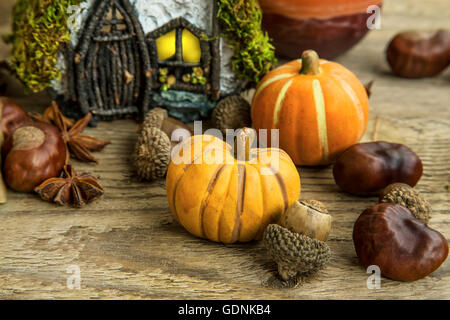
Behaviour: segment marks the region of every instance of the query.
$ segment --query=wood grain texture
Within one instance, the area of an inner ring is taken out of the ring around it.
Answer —
[[[73,162],[77,172],[88,171],[101,177],[100,182],[107,192],[103,198],[81,210],[65,208],[43,202],[37,196],[9,192],[9,202],[0,208],[0,299],[198,299],[202,298],[229,299],[450,299],[450,261],[446,261],[440,269],[425,279],[412,283],[402,283],[383,278],[380,290],[368,290],[366,284],[369,274],[359,265],[351,238],[353,224],[363,210],[377,202],[377,198],[359,198],[341,192],[334,183],[330,168],[299,168],[302,181],[302,199],[316,199],[325,203],[333,217],[333,227],[329,242],[333,254],[329,266],[297,289],[276,289],[272,287],[277,266],[268,257],[261,243],[222,245],[195,238],[189,234],[172,218],[165,195],[164,181],[147,184],[138,182],[132,170],[130,155],[137,137],[137,124],[133,121],[102,122],[97,129],[88,128],[85,132],[98,138],[111,140],[112,144],[96,155],[100,161],[99,166]],[[450,237],[449,193],[445,187],[450,182],[450,69],[435,79],[407,80],[392,77],[384,57],[384,48],[395,33],[406,28],[450,28],[450,13],[447,0],[433,0],[425,2],[417,0],[401,1],[387,0],[385,4],[382,17],[382,30],[371,32],[354,50],[337,60],[353,71],[364,82],[375,79],[371,104],[371,120],[364,141],[370,141],[378,118],[378,139],[407,144],[423,159],[425,172],[417,187],[431,203],[435,211],[430,226]],[[15,85],[7,92],[30,110],[40,111],[49,104],[46,94],[24,96]],[[65,285],[68,277],[67,268],[72,265],[80,266],[81,273],[81,290],[71,290]],[[12,0],[5,0],[0,3],[0,34],[8,32]],[[8,47],[0,44],[0,60],[8,57]]]

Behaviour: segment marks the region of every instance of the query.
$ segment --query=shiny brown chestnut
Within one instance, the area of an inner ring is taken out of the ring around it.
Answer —
[[[14,130],[27,123],[31,121],[25,109],[24,111],[21,106],[11,99],[6,97],[0,97],[0,129],[4,135],[5,141],[8,137]]]
[[[368,195],[376,193],[387,186],[392,183],[399,182],[407,184],[414,187],[421,178],[423,171],[422,161],[412,150],[403,145],[381,141],[379,142],[362,143],[354,145],[346,150],[338,159],[334,165],[333,170],[333,174],[336,184],[343,190],[352,194],[359,195]]]
[[[58,176],[64,166],[66,158],[66,147],[60,132],[55,126],[44,123],[31,123],[16,129],[5,143],[2,150],[4,161],[3,173],[6,184],[13,190],[21,192],[31,192],[38,185],[50,178]]]
[[[388,47],[386,53],[388,62],[394,74],[401,77],[410,78],[419,78],[435,76],[443,71],[450,63],[450,31],[446,30],[438,30],[433,32],[421,31],[407,31],[400,33],[393,38]]]
[[[439,268],[448,256],[448,244],[444,236],[438,232],[430,228],[424,223],[416,218],[408,209],[400,205],[392,204],[379,204],[365,210],[355,223],[353,233],[353,240],[356,253],[364,267],[375,265],[380,268],[382,275],[395,280],[404,281],[414,281],[424,278]]]

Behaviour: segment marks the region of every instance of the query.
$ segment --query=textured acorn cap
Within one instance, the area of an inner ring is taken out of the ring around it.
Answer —
[[[171,144],[169,137],[162,131],[158,128],[154,127],[144,127],[138,139],[135,150],[134,157],[134,164],[138,175],[141,179],[150,181],[164,177],[167,171],[170,162]]]
[[[395,183],[390,185],[383,190],[380,195],[380,203],[389,203],[398,204],[403,206],[407,208],[414,214],[416,218],[422,221],[427,224],[431,218],[432,212],[432,208],[429,202],[423,198],[417,190],[413,188],[406,184],[400,183]]]
[[[270,256],[277,262],[279,273],[283,280],[288,281],[302,274],[312,274],[324,268],[330,257],[331,251],[328,245],[321,241],[315,240],[303,235],[292,232],[285,228],[275,224],[271,224],[266,229],[264,233],[263,239],[265,246],[269,252]]]
[[[220,130],[224,135],[227,129],[233,129],[233,130],[246,127],[251,127],[250,105],[242,96],[236,95],[225,98],[219,102],[213,112],[211,117],[212,123],[215,128]]]
[[[155,127],[160,129],[162,125],[164,120],[168,118],[168,114],[167,110],[160,108],[155,108],[151,110],[150,110],[147,114],[142,125],[142,130],[146,129],[147,128],[151,128]]]
[[[317,200],[307,199],[308,200],[303,200],[299,201],[300,203],[305,205],[306,206],[319,212],[327,214],[329,213],[327,207],[321,202]]]

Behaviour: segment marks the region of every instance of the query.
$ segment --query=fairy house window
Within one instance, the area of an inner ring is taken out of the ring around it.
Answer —
[[[210,41],[207,40],[204,32],[194,26],[185,19],[180,17],[147,35],[151,55],[156,62],[154,66],[158,71],[156,84],[155,88],[165,91],[170,89],[210,94],[213,80],[211,78],[211,70],[213,58],[219,63],[219,53],[212,57]],[[218,76],[216,77],[214,87],[218,88],[219,82]]]
[[[167,108],[171,116],[186,121],[191,121],[207,117],[220,99],[239,93],[246,84],[255,83],[267,72],[275,61],[273,50],[266,35],[260,31],[261,14],[255,14],[260,10],[256,0],[55,0],[46,2],[41,6],[31,6],[32,0],[17,0],[14,11],[13,56],[12,64],[19,77],[27,86],[36,91],[49,87],[52,94],[64,108],[66,113],[82,115],[91,112],[96,120],[103,120],[127,117],[143,117],[148,110],[157,106]],[[67,12],[71,5],[77,5],[85,10],[76,11],[77,26],[66,24],[72,19]],[[27,20],[31,16],[41,17],[32,24]],[[47,38],[59,40],[42,44]],[[53,11],[61,21],[49,15]],[[45,55],[38,49],[44,46],[46,50]],[[41,35],[44,29],[50,34]]]

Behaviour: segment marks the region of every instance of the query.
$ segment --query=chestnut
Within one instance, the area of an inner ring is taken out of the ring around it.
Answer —
[[[343,190],[352,194],[359,195],[368,195],[377,193],[390,184],[397,182],[404,183],[414,187],[421,178],[423,171],[422,161],[412,150],[403,145],[381,141],[379,142],[362,143],[354,145],[346,150],[337,160],[333,168],[333,174],[336,184]]]
[[[416,218],[411,211],[401,205],[384,203],[376,205],[365,210],[356,221],[353,231],[353,240],[356,253],[364,267],[375,265],[379,267],[383,275],[394,280],[405,281],[413,281],[424,278],[439,268],[448,256],[448,244],[444,236],[438,232],[430,228],[424,223]]]
[[[16,103],[11,99],[4,97],[0,97],[0,152],[4,143],[4,142],[11,133],[16,129],[30,120],[26,112]],[[1,170],[2,159],[1,158],[1,151],[0,153],[0,204],[6,203],[7,199],[7,192],[2,175]]]
[[[410,78],[419,78],[435,76],[443,71],[450,63],[450,31],[446,30],[438,30],[433,32],[419,31],[407,31],[397,34],[391,41],[386,52],[388,62],[394,74],[401,77]]]
[[[14,130],[27,123],[31,121],[26,111],[23,110],[21,106],[11,99],[6,97],[0,97],[0,129],[4,135],[5,141],[8,137]]]
[[[2,167],[1,148],[3,146],[4,140],[4,135],[2,131],[0,129],[0,204],[3,204],[7,202],[7,192],[5,184],[3,178],[1,169]]]
[[[66,158],[66,147],[62,136],[59,130],[55,126],[44,123],[30,123],[15,130],[13,134],[7,139],[3,147],[4,164],[3,173],[6,184],[13,190],[21,192],[31,192],[37,186],[47,179],[58,176],[64,166]]]

